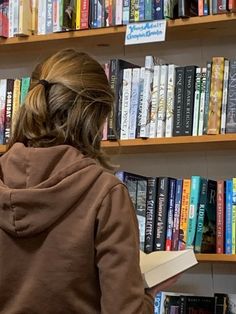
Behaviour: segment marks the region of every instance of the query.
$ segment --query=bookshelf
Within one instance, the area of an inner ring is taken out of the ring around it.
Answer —
[[[216,55],[223,55],[227,57],[235,57],[235,51],[236,45],[233,40],[236,34],[236,14],[222,14],[216,15],[174,20],[167,23],[167,40],[163,43],[141,45],[137,54],[137,47],[124,47],[124,41],[126,26],[121,26],[88,30],[64,32],[44,35],[4,39],[0,40],[0,49],[3,56],[2,63],[10,65],[11,72],[19,72],[21,77],[23,70],[17,68],[18,57],[24,61],[22,66],[25,70],[24,75],[29,75],[36,61],[35,55],[39,53],[39,58],[43,58],[47,53],[51,53],[59,49],[74,46],[89,53],[101,61],[114,57],[119,57],[130,60],[137,60],[143,63],[143,55],[152,54],[164,57],[167,61],[179,64],[191,64],[195,62],[203,65],[209,57]],[[202,164],[203,159],[198,156],[203,152],[207,154],[209,160],[214,160],[209,177],[220,169],[223,174],[229,173],[228,167],[233,168],[229,175],[236,176],[235,162],[236,158],[236,134],[223,135],[180,137],[153,139],[141,139],[118,141],[103,141],[102,146],[108,154],[115,155],[119,164],[127,169],[135,170],[143,175],[163,175],[178,176],[178,170],[174,174],[173,169],[179,167],[182,175],[183,165],[182,159],[187,163],[191,160],[184,176],[190,175],[189,169],[191,168],[191,173],[198,173],[201,169],[205,175],[209,173]],[[236,262],[236,255],[212,254],[197,254],[197,258],[201,267],[216,264],[223,267],[234,266]],[[212,275],[207,267],[202,270],[199,270],[199,280],[197,277],[194,289],[198,285],[203,291],[203,286],[212,280]],[[236,277],[236,273],[233,269],[231,274],[224,273],[220,267],[216,272],[223,276],[223,282],[218,286],[224,289],[226,281]],[[226,156],[231,155],[227,161],[228,173],[224,168],[226,158],[217,152],[223,150]],[[159,155],[163,153],[175,153],[168,157],[168,162],[165,166],[165,157]],[[0,153],[4,153],[7,147],[0,144]],[[234,292],[233,284],[225,290]],[[190,152],[193,156],[185,156],[185,152]],[[192,289],[191,273],[190,276],[191,284],[188,289]],[[162,159],[158,169],[158,161]],[[218,38],[222,39],[224,47]],[[146,154],[151,156],[139,157]],[[204,277],[204,283],[200,282]],[[140,159],[135,163],[135,159]],[[131,159],[129,154],[133,155]],[[14,60],[15,55],[17,60]]]
[[[59,43],[65,45],[75,42],[79,42],[80,47],[92,46],[105,47],[109,46],[116,47],[119,45],[123,46],[125,36],[126,26],[117,26],[113,27],[109,27],[96,29],[61,32],[44,35],[35,35],[20,37],[1,39],[0,44],[1,50],[9,51],[13,48],[20,51],[35,47],[41,44],[49,46]],[[171,20],[167,22],[167,42],[171,41],[187,39],[194,39],[201,38],[204,31],[204,37],[217,38],[221,36],[231,36],[236,35],[236,14],[232,13],[231,14],[209,15],[211,16],[194,17],[186,19],[181,19]],[[166,43],[162,43],[163,46]]]

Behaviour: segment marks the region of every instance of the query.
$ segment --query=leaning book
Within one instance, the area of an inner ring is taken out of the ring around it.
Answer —
[[[140,264],[141,270],[146,288],[155,286],[183,272],[192,267],[198,263],[196,259],[195,255],[192,249],[180,251],[159,251],[153,252],[149,254],[146,254],[140,251]]]

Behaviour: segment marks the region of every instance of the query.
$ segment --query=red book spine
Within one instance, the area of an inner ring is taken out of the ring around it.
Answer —
[[[204,14],[204,1],[202,0],[198,0],[198,14],[199,16],[203,16]]]
[[[233,4],[233,0],[228,0],[228,10],[231,11],[232,9]]]
[[[81,14],[80,29],[88,29],[89,25],[88,26],[89,16],[89,0],[82,0],[81,3]]]
[[[231,0],[232,2],[232,12],[236,12],[236,0]]]
[[[225,211],[225,199],[224,188],[225,184],[223,180],[219,180],[218,182],[217,180],[217,202],[216,221],[216,253],[219,254],[223,254],[224,252],[224,233]]]
[[[5,0],[3,3],[2,12],[2,36],[6,38],[9,37],[9,20],[8,16],[9,6],[9,0]]]

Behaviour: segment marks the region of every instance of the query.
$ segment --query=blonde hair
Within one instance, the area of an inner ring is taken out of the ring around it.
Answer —
[[[66,144],[76,147],[84,154],[97,160],[105,167],[112,169],[109,159],[104,153],[101,148],[101,143],[103,126],[113,107],[114,96],[102,66],[96,61],[85,53],[78,52],[72,49],[65,49],[55,54],[36,67],[32,74],[32,78],[30,90],[25,100],[24,105],[20,108],[16,122],[14,127],[14,131],[9,143],[9,148],[16,142],[24,143],[25,146],[40,147],[45,147]],[[46,80],[49,84],[41,84],[39,80]]]

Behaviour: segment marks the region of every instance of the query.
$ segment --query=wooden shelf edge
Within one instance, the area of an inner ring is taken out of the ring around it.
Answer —
[[[196,257],[199,263],[234,263],[236,262],[236,254],[231,255],[223,254],[196,254]]]
[[[33,35],[22,37],[18,37],[3,39],[0,40],[0,46],[18,45],[25,44],[55,41],[60,40],[74,39],[91,38],[97,38],[101,36],[110,36],[119,35],[124,36],[126,30],[126,26],[114,26],[108,27],[95,29],[77,30],[54,33],[43,35]],[[186,19],[181,19],[171,20],[167,21],[167,32],[174,32],[180,28],[188,28],[191,30],[193,26],[201,27],[202,26],[207,25],[211,28],[211,24],[217,24],[217,28],[219,28],[218,23],[226,23],[236,21],[236,14],[232,13],[227,14],[222,14],[197,17],[193,17]]]

